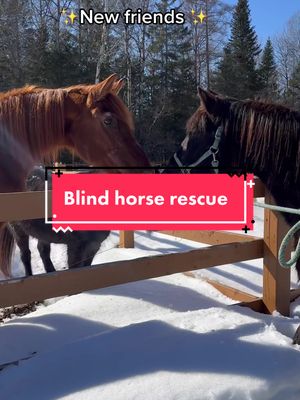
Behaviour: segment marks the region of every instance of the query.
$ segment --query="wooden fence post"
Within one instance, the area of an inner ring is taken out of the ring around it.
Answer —
[[[278,251],[283,238],[288,230],[288,226],[282,215],[277,212],[265,209],[264,226],[264,257],[263,280],[263,301],[268,311],[271,313],[276,310],[287,317],[289,315],[290,301],[290,270],[281,267],[278,261]],[[266,190],[265,199],[265,204],[276,204],[270,193]]]
[[[120,231],[120,240],[119,247],[122,248],[134,248],[134,231]]]

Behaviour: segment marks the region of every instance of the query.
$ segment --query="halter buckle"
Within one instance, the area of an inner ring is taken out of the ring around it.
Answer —
[[[217,160],[216,155],[218,154],[218,150],[214,152],[213,151],[212,152],[213,160],[211,164],[213,168],[218,168],[219,166],[219,160]],[[212,150],[212,147],[211,149]]]

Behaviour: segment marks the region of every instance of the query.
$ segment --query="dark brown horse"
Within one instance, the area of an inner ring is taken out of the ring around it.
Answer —
[[[26,275],[28,276],[32,275],[31,251],[29,245],[29,235],[39,240],[38,241],[37,247],[46,272],[54,272],[55,269],[50,256],[50,243],[64,244],[67,246],[68,266],[70,269],[90,266],[101,244],[109,235],[111,231],[87,231],[61,232],[55,233],[51,225],[45,224],[44,218],[35,220],[29,220],[16,222],[12,222],[3,227],[5,240],[6,241],[0,242],[0,251],[3,255],[4,269],[10,270],[10,267],[15,241],[20,249],[20,256],[24,266]],[[31,191],[41,191],[45,190],[45,170],[42,168],[35,168],[29,176],[26,182],[26,190]],[[49,190],[53,188],[50,180],[49,185]]]
[[[88,163],[98,167],[113,167],[115,172],[128,172],[123,167],[148,167],[149,163],[144,153],[133,136],[133,121],[130,112],[117,95],[122,86],[122,81],[117,80],[116,76],[112,75],[104,81],[98,84],[88,86],[80,85],[62,89],[46,89],[30,86],[0,94],[0,192],[15,192],[24,190],[25,179],[32,168],[42,160],[49,158],[62,148],[69,148]],[[1,228],[4,224],[0,222],[0,242],[1,240]],[[0,269],[2,266],[2,257],[0,253]],[[9,272],[1,270],[6,274]]]
[[[285,107],[278,105],[249,100],[241,101],[234,99],[223,98],[215,93],[199,89],[200,106],[187,123],[187,135],[180,148],[173,156],[168,165],[170,167],[181,168],[177,171],[190,170],[196,172],[244,172],[253,173],[261,179],[274,198],[277,204],[281,206],[300,209],[300,114]],[[283,213],[287,221],[291,226],[299,220],[299,216]],[[294,343],[300,344],[300,326],[294,335]],[[300,260],[298,260],[296,267],[300,278]]]
[[[283,106],[248,100],[240,101],[233,99],[223,98],[215,93],[199,89],[200,106],[187,123],[187,135],[180,148],[170,161],[168,166],[189,168],[194,167],[193,171],[198,172],[203,171],[208,172],[213,166],[218,166],[218,172],[244,172],[253,173],[261,179],[273,196],[277,204],[284,207],[300,209],[300,114]],[[299,221],[299,216],[288,214],[283,215],[291,225]],[[298,275],[300,279],[300,260],[297,264]]]
[[[203,168],[212,166],[212,156],[197,164],[202,155],[213,146],[217,129],[221,128],[221,137],[218,147],[218,153],[219,171],[240,170],[254,173],[263,181],[274,197],[278,204],[288,207],[300,208],[300,114],[285,107],[250,100],[240,101],[220,97],[214,93],[198,89],[201,102],[199,108],[187,123],[187,135],[176,155],[186,167],[196,162],[195,167]],[[168,165],[179,166],[173,157]]]

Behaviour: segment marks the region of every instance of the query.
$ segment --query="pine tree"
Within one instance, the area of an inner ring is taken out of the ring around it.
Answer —
[[[233,60],[231,49],[229,45],[224,48],[223,57],[222,61],[219,64],[217,73],[213,77],[213,86],[217,91],[226,95],[230,95],[238,89],[235,87],[233,91],[232,85],[229,89],[228,85],[231,80],[233,85],[236,81],[232,80]]]
[[[148,56],[146,62],[147,75],[145,81],[147,94],[145,119],[138,128],[138,134],[143,135],[142,144],[149,149],[149,156],[159,162],[169,158],[175,150],[184,136],[185,123],[194,110],[197,103],[196,94],[196,83],[193,77],[193,63],[189,55],[191,51],[190,32],[186,26],[161,24],[163,25],[152,25],[149,29],[148,40],[150,44],[148,48]],[[166,13],[172,9],[178,9],[176,0],[163,0],[156,4],[156,12]]]
[[[261,62],[259,70],[260,79],[261,83],[261,90],[260,94],[263,98],[271,100],[277,99],[278,95],[277,71],[276,66],[273,46],[270,37],[266,43],[263,53]]]
[[[259,74],[256,67],[256,62],[257,58],[260,53],[260,48],[255,30],[251,24],[250,12],[248,0],[239,0],[234,13],[231,28],[231,36],[228,44],[224,52],[224,56],[215,75],[214,84],[214,88],[220,92],[222,89],[223,94],[242,99],[249,98],[253,98],[259,91]]]
[[[22,86],[26,82],[26,78],[24,75],[24,71],[26,63],[26,43],[28,39],[28,31],[30,24],[30,16],[28,2],[24,0],[18,0],[7,1],[1,0],[0,3],[0,83],[0,91],[9,89],[9,88]]]

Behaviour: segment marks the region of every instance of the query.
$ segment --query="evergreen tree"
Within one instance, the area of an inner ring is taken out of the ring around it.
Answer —
[[[229,45],[227,45],[224,49],[222,61],[219,64],[217,73],[213,76],[213,86],[217,91],[226,95],[230,95],[231,93],[232,87],[229,91],[228,87],[230,80],[232,80],[233,63],[233,59],[231,49]],[[236,82],[232,81],[233,85]]]
[[[273,100],[278,97],[278,93],[277,72],[275,60],[273,47],[270,38],[269,38],[266,43],[263,53],[261,63],[259,70],[260,79],[261,83],[261,91],[260,93],[263,98]]]
[[[226,95],[235,97],[240,99],[253,98],[259,91],[259,74],[256,67],[256,63],[257,57],[260,53],[260,48],[255,30],[251,24],[250,12],[248,0],[239,0],[234,13],[231,28],[231,36],[228,44],[224,52],[224,56],[215,75],[214,84],[214,88]]]
[[[27,61],[28,61],[25,69],[26,73],[26,78],[27,83],[31,83],[42,86],[47,85],[51,85],[52,83],[51,79],[49,79],[49,55],[48,46],[49,34],[47,26],[43,21],[40,26],[36,29],[30,29],[31,34],[26,44]]]
[[[193,78],[193,61],[189,56],[191,51],[190,32],[186,26],[162,24],[164,25],[153,25],[149,31],[149,40],[151,44],[148,49],[150,53],[146,62],[146,67],[150,74],[146,78],[146,84],[149,95],[147,99],[145,121],[138,129],[142,129],[144,140],[146,140],[145,147],[149,147],[149,153],[150,157],[160,162],[169,158],[175,150],[184,136],[185,123],[194,110],[197,103],[196,94],[196,84]],[[156,4],[156,12],[165,13],[173,9],[177,9],[177,0],[163,0]]]
[[[26,78],[24,73],[26,62],[26,55],[25,46],[28,39],[28,29],[30,25],[30,12],[28,2],[24,0],[14,0],[8,1],[0,0],[0,84],[0,90],[6,90],[13,87],[19,87],[25,84]]]

